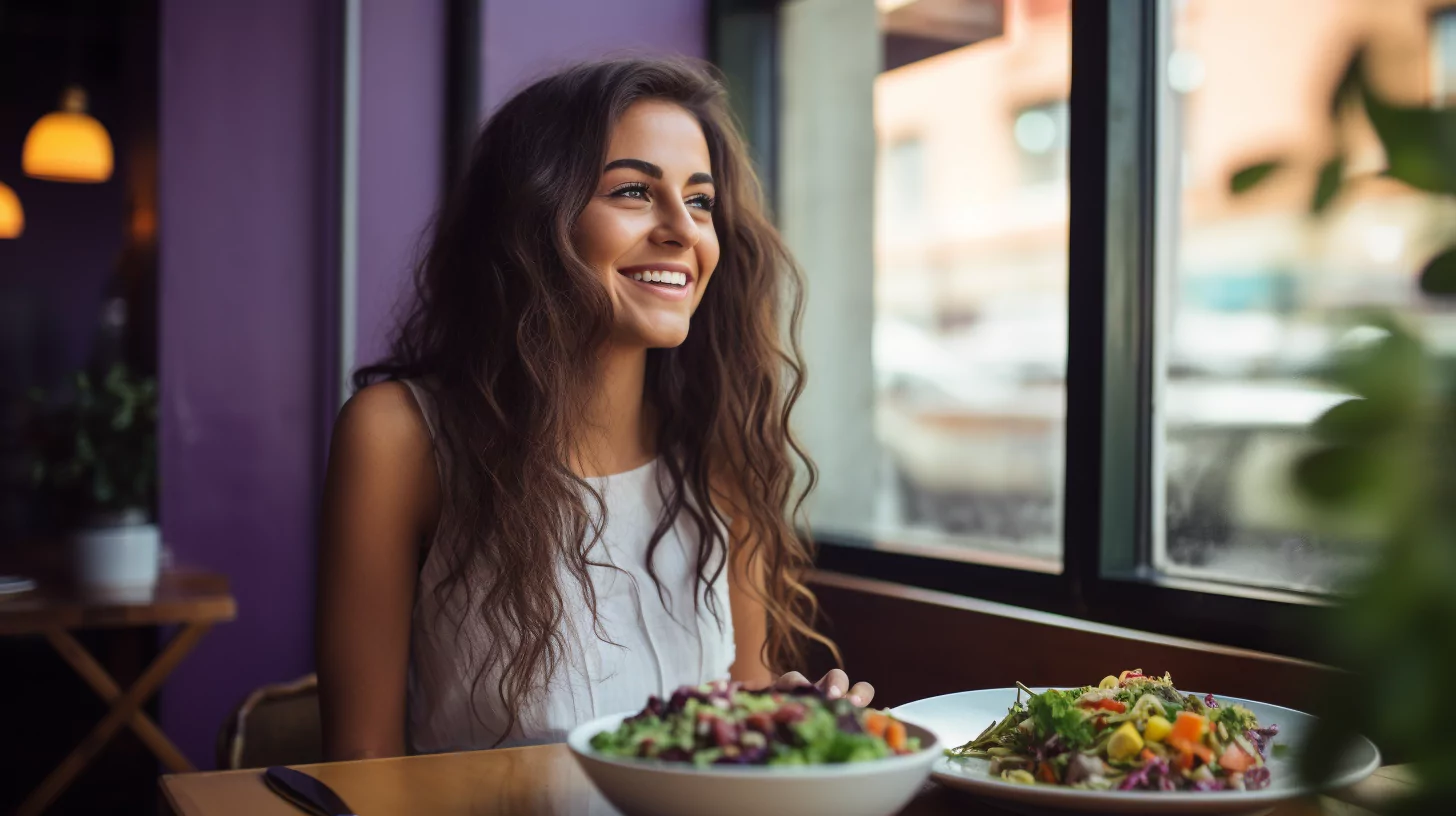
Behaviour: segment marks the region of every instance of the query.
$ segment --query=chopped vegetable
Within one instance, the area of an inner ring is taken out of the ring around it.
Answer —
[[[1168,675],[1157,677],[1135,670],[1107,676],[1098,686],[1036,692],[1018,683],[1020,692],[1004,719],[990,725],[976,739],[948,752],[951,756],[991,759],[991,773],[1005,780],[1029,784],[1050,784],[1102,790],[1205,791],[1252,788],[1268,785],[1269,776],[1263,753],[1277,732],[1276,725],[1262,726],[1248,708],[1206,695],[1181,695]]]
[[[1160,742],[1169,736],[1173,729],[1173,725],[1164,716],[1153,715],[1147,718],[1144,735],[1147,740],[1153,742]]]
[[[918,740],[908,736],[905,726],[887,713],[861,710],[845,699],[831,700],[812,686],[785,692],[744,690],[735,683],[719,682],[697,687],[682,687],[666,702],[654,696],[643,711],[622,721],[616,729],[597,734],[590,740],[593,750],[608,756],[631,757],[696,764],[800,765],[865,761],[919,750]]]
[[[1230,743],[1218,760],[1219,765],[1224,771],[1242,773],[1255,765],[1256,760],[1236,744]]]
[[[1106,747],[1108,759],[1114,761],[1120,761],[1132,757],[1144,748],[1144,739],[1132,722],[1125,722],[1114,732]]]
[[[1208,729],[1208,719],[1201,715],[1185,711],[1179,713],[1172,729],[1172,736],[1193,742],[1201,739]]]
[[[904,751],[908,743],[907,732],[904,724],[896,720],[891,720],[888,725],[884,735],[884,738],[889,747],[896,752],[900,752]]]

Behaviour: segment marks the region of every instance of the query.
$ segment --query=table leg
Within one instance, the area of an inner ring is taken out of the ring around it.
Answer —
[[[105,702],[113,705],[122,695],[122,691],[108,673],[70,633],[62,629],[51,629],[46,632],[46,636],[56,650]],[[146,713],[138,709],[133,715],[129,724],[141,740],[161,761],[168,770],[174,773],[194,772],[196,768],[166,736]]]
[[[179,632],[130,689],[116,698],[107,714],[66,758],[52,772],[18,809],[17,816],[37,816],[60,795],[121,727],[132,720],[139,712],[140,707],[154,692],[211,627],[211,623],[194,623],[188,625]]]

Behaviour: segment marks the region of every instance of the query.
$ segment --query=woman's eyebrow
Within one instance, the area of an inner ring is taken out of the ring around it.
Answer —
[[[636,170],[655,179],[661,179],[664,174],[662,168],[650,162],[643,160],[631,158],[623,158],[610,161],[604,168],[603,173],[616,169],[623,168]],[[710,173],[699,172],[691,175],[686,183],[690,186],[705,184],[711,185],[716,183]]]
[[[661,179],[663,175],[662,168],[652,163],[638,159],[626,158],[610,161],[604,168],[603,173],[619,168],[635,169],[655,179]]]

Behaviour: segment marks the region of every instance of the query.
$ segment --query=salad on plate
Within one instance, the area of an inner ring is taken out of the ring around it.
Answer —
[[[858,762],[917,752],[920,748],[918,739],[908,736],[904,725],[887,712],[861,709],[844,699],[831,700],[814,685],[787,691],[748,691],[736,683],[718,682],[697,687],[683,686],[666,701],[653,695],[644,710],[622,721],[618,728],[597,733],[590,741],[592,749],[605,756],[643,758],[697,765],[760,765],[783,766]]]
[[[1019,694],[1005,717],[962,746],[947,751],[948,756],[990,759],[992,775],[1012,782],[1067,786],[1098,790],[1195,791],[1256,790],[1267,786],[1271,778],[1265,754],[1281,747],[1272,743],[1278,724],[1261,724],[1245,706],[1220,702],[1212,695],[1183,694],[1175,688],[1170,676],[1155,677],[1133,670],[1105,678],[1096,686],[1035,692],[1018,682]]]

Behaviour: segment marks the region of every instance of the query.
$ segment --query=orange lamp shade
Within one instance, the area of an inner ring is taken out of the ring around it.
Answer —
[[[24,213],[19,199],[13,189],[0,182],[0,239],[12,239],[17,238],[24,232]]]
[[[22,169],[28,176],[51,181],[79,183],[100,183],[109,179],[113,171],[113,151],[111,139],[104,126],[86,112],[86,96],[83,90],[74,86],[67,89],[63,97],[62,110],[45,115],[34,124],[27,135],[22,150]]]

